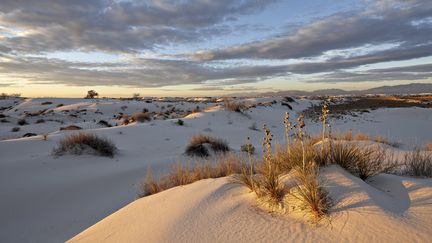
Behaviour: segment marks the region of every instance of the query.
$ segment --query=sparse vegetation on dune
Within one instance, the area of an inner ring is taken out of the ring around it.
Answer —
[[[115,144],[111,141],[105,138],[102,138],[94,134],[84,133],[76,133],[68,136],[60,140],[57,147],[53,149],[53,155],[58,156],[64,155],[68,153],[78,155],[85,153],[89,153],[109,157],[113,157],[117,150]]]
[[[419,149],[416,149],[405,154],[403,162],[405,173],[412,176],[427,177],[432,177],[432,156],[431,152],[427,151],[423,151]]]
[[[307,211],[314,222],[317,222],[329,213],[329,211],[332,205],[332,201],[326,190],[325,190],[323,182],[319,178],[319,169],[315,163],[309,163],[306,168],[296,167],[295,172],[295,186],[292,191],[291,195],[298,200],[300,208]]]
[[[247,106],[244,102],[236,101],[232,99],[228,98],[224,98],[224,101],[223,99],[225,109],[235,112],[242,113],[249,108]]]
[[[380,147],[365,148],[353,143],[337,142],[333,144],[331,150],[327,152],[329,155],[327,164],[336,164],[353,174],[364,180],[377,174],[385,172],[390,172],[398,166],[397,161],[393,160],[393,156],[391,152]]]
[[[151,116],[149,112],[137,112],[131,115],[129,123],[130,122],[138,122],[142,123],[147,121],[151,121]]]
[[[207,147],[209,146],[212,151],[216,153],[225,153],[229,151],[230,149],[227,143],[223,140],[219,138],[215,138],[208,135],[200,134],[192,136],[186,148],[185,153],[186,155],[191,156],[206,157],[210,155],[209,150]]]
[[[155,178],[150,170],[140,185],[139,192],[140,197],[148,196],[173,187],[189,184],[203,179],[224,177],[230,175],[240,173],[242,168],[242,163],[244,162],[244,158],[238,155],[230,153],[225,154],[221,154],[210,160],[198,160],[194,166],[189,166],[182,163],[178,163],[172,166],[170,171],[165,175],[159,178]]]

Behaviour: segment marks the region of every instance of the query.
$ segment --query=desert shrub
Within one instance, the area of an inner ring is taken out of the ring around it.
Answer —
[[[254,168],[252,163],[247,164],[243,162],[242,166],[241,171],[239,174],[234,175],[233,179],[235,183],[241,184],[247,187],[251,192],[255,192],[257,195],[259,194],[258,189],[257,185],[256,187],[257,182],[256,180]]]
[[[274,161],[280,171],[288,172],[292,169],[298,166],[301,166],[303,161],[303,150],[302,146],[300,142],[296,142],[291,144],[290,145],[289,150],[281,146],[276,146],[274,154]],[[317,153],[315,148],[309,143],[304,143],[304,154],[306,162],[310,162],[315,161]]]
[[[390,172],[394,170],[397,166],[396,160],[393,160],[393,155],[388,151],[379,147],[363,148],[358,146],[358,145],[340,142],[338,142],[333,145],[328,158],[330,164],[336,164],[340,166],[348,171],[353,174],[364,180],[380,173]]]
[[[255,148],[252,144],[248,143],[248,144],[241,145],[240,151],[241,150],[243,152],[245,152],[251,155],[255,153]]]
[[[28,125],[28,122],[24,119],[19,119],[17,122],[17,124],[21,126],[26,125]]]
[[[48,101],[44,102],[42,102],[41,105],[47,105],[54,104],[52,102]]]
[[[169,172],[156,180],[151,172],[147,174],[143,181],[140,185],[139,190],[140,190],[139,195],[141,197],[151,195],[170,188],[183,185],[189,184],[202,179],[223,177],[241,172],[242,157],[232,154],[226,154],[215,157],[213,161],[205,160],[197,161],[196,165],[191,167],[182,163],[178,163],[172,166]]]
[[[96,124],[107,127],[112,127],[112,125],[106,121],[105,120],[101,120]]]
[[[208,149],[202,144],[189,144],[186,149],[185,154],[189,156],[206,157],[207,157],[210,155]]]
[[[277,170],[276,166],[265,166],[265,165],[258,168],[259,173],[254,180],[254,186],[257,188],[253,189],[257,192],[258,197],[265,200],[271,206],[276,206],[280,205],[285,195],[288,190],[285,184],[281,180],[281,173]]]
[[[3,123],[10,123],[10,121],[6,119],[1,119],[0,122]]]
[[[63,154],[69,153],[79,155],[83,154],[85,152],[93,152],[101,156],[113,157],[117,149],[114,143],[106,138],[102,138],[94,134],[80,133],[76,133],[68,136],[59,141],[58,145],[53,151],[53,155],[58,156],[65,155]]]
[[[291,105],[287,103],[283,102],[281,102],[282,107],[283,106],[284,106],[288,107],[291,111],[293,109]]]
[[[432,155],[430,152],[426,151],[422,151],[418,149],[415,150],[407,153],[406,153],[404,157],[403,164],[405,168],[404,168],[406,173],[413,176],[430,177],[432,177]]]
[[[20,131],[20,127],[13,127],[11,130],[11,132],[16,132]]]
[[[43,119],[39,119],[35,122],[36,124],[45,123],[45,120]]]
[[[217,138],[212,138],[214,139],[210,141],[211,149],[216,153],[225,153],[229,151],[230,149],[227,142],[221,139]]]
[[[184,125],[184,121],[180,119],[178,119],[176,123],[177,125],[182,126]]]
[[[337,142],[332,145],[332,149],[330,152],[329,160],[329,164],[336,164],[340,166],[348,171],[353,172],[355,171],[355,166],[357,163],[361,163],[362,160],[365,160],[365,156],[362,152],[359,147],[353,144],[341,142]]]
[[[425,146],[425,150],[428,151],[432,151],[432,143],[427,143]]]
[[[224,105],[225,109],[229,110],[230,111],[241,113],[243,113],[243,111],[247,110],[247,106],[244,104],[246,103],[234,101],[233,99],[225,98],[224,101]]]
[[[318,221],[328,214],[331,206],[332,205],[331,200],[328,194],[319,178],[318,171],[318,167],[312,163],[304,169],[300,167],[296,167],[296,184],[292,194],[300,203],[300,209],[305,210],[312,216],[312,220],[316,222]]]
[[[202,134],[197,134],[199,135],[194,135],[190,140],[186,148],[185,154],[189,156],[192,156],[205,157],[209,156],[209,151],[207,147],[204,145],[209,145],[212,150],[216,153],[221,153],[219,152],[225,153],[229,151],[230,150],[228,144],[223,140],[218,138],[214,138],[210,136]]]
[[[355,169],[354,173],[356,173],[360,179],[365,180],[371,177],[381,173],[386,173],[393,172],[397,166],[397,162],[394,158],[393,153],[390,154],[390,151],[387,150],[380,147],[373,147],[375,148],[362,149],[361,153],[363,153],[364,159],[359,160],[357,164],[355,165]]]
[[[133,122],[138,122],[142,123],[147,121],[151,121],[151,117],[150,113],[146,112],[148,113],[141,112],[137,112],[133,114],[132,113],[131,120]]]
[[[64,106],[64,104],[60,104],[62,103],[59,104],[55,107],[58,107],[56,108]]]

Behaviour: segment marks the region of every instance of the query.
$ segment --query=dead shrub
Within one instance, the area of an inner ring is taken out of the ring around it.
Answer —
[[[117,149],[113,142],[105,138],[102,138],[94,134],[80,133],[76,133],[68,136],[60,140],[57,147],[53,149],[53,155],[58,156],[63,155],[67,153],[78,155],[80,155],[86,152],[103,156],[109,157],[113,157]]]

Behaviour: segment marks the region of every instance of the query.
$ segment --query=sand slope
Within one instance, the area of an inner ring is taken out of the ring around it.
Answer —
[[[101,221],[73,238],[68,242],[257,242],[335,242],[426,242],[430,239],[432,211],[432,181],[428,179],[415,179],[389,175],[378,175],[368,184],[353,176],[336,166],[324,169],[323,176],[327,181],[329,190],[337,205],[332,209],[330,220],[316,227],[290,215],[276,215],[265,212],[255,206],[253,195],[240,185],[229,183],[228,178],[210,179],[199,181],[190,185],[179,187],[145,198],[137,200]]]

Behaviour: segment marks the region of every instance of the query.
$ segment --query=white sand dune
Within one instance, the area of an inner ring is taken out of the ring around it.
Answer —
[[[430,240],[432,209],[432,181],[428,179],[415,179],[389,175],[380,175],[374,178],[372,183],[368,184],[344,171],[341,167],[333,166],[324,170],[323,175],[328,184],[328,189],[336,204],[328,221],[317,225],[306,223],[289,215],[272,215],[256,207],[254,197],[245,187],[230,183],[229,178],[211,179],[196,182],[190,185],[173,188],[158,194],[137,200],[74,237],[68,242],[254,242],[258,240],[262,242],[426,242]]]
[[[316,101],[302,100],[292,104],[292,111],[279,103],[269,107],[256,107],[247,112],[248,116],[226,111],[211,104],[157,101],[150,104],[136,101],[109,100],[92,101],[81,99],[61,99],[43,98],[20,101],[1,99],[0,106],[13,106],[3,112],[11,123],[0,123],[0,163],[0,242],[63,242],[113,213],[137,198],[137,185],[145,175],[149,166],[157,174],[165,172],[173,163],[190,160],[183,155],[187,142],[193,134],[204,133],[225,139],[234,151],[238,151],[248,136],[259,153],[263,133],[248,128],[255,123],[259,130],[265,122],[275,135],[274,143],[284,141],[282,120],[285,111],[289,111],[293,119],[300,112]],[[185,200],[171,203],[184,205],[179,212],[171,212],[173,223],[183,221],[175,216],[202,218],[195,227],[204,227],[215,240],[219,239],[219,231],[231,223],[233,229],[220,237],[230,237],[237,234],[243,234],[245,240],[263,236],[270,227],[242,232],[242,225],[259,225],[264,227],[264,222],[278,222],[279,237],[272,239],[303,239],[303,232],[308,232],[305,237],[309,239],[334,239],[333,235],[317,238],[321,228],[313,230],[305,223],[289,220],[279,220],[280,216],[270,216],[254,207],[252,196],[239,186],[226,183],[226,179],[201,181],[186,187],[176,188],[160,194],[134,202],[125,209],[141,202],[154,201],[151,205],[167,203],[166,199],[159,201],[158,197],[175,198],[183,190],[200,189],[189,195],[196,200],[203,200],[214,208],[208,208],[200,203],[202,215],[189,214],[183,210],[196,206],[194,202]],[[344,220],[349,222],[358,210],[373,210],[371,215],[362,213],[360,218],[378,214],[389,220],[388,225],[399,223],[390,227],[409,227],[420,230],[418,239],[422,239],[422,227],[428,227],[424,220],[431,219],[430,213],[421,211],[422,207],[428,209],[428,189],[421,185],[430,185],[430,180],[419,180],[382,175],[374,178],[372,189],[365,189],[369,193],[347,197],[360,201],[375,201],[373,204],[356,207],[345,200],[346,209],[335,210],[331,225],[335,228],[340,217],[350,212]],[[387,129],[405,145],[409,147],[412,140],[417,137],[423,142],[432,137],[429,122],[432,118],[432,109],[405,108],[401,109],[381,109],[364,114],[359,118],[336,121],[334,127],[358,130],[375,135],[381,135],[380,130]],[[72,132],[58,131],[59,127],[75,123],[85,128],[84,132],[95,133],[110,139],[118,146],[119,152],[113,159],[87,155],[78,156],[68,155],[56,159],[50,154],[57,142]],[[186,124],[181,127],[175,124],[176,119],[156,120],[146,123],[104,128],[94,122],[103,119],[114,123],[113,116],[121,112],[128,114],[147,108],[151,111],[160,111],[162,106],[173,105],[185,110],[195,108],[198,104],[201,108],[212,107],[203,112],[193,114],[183,119]],[[169,228],[165,220],[158,223],[146,221],[142,223],[168,227],[150,239],[163,241],[175,236],[185,240],[190,237],[187,225],[181,222],[178,229]],[[52,113],[27,118],[29,125],[21,126],[21,131],[17,133],[10,132],[17,119],[22,117],[24,112],[38,112],[42,109],[53,109]],[[48,140],[44,141],[41,136],[16,139],[26,132],[49,133]],[[211,200],[232,198],[231,204],[225,201],[219,206],[205,199],[208,193],[212,195]],[[78,118],[71,118],[62,111],[67,110],[74,113],[85,106],[86,114],[81,113]],[[319,131],[319,124],[307,122],[307,132],[314,133]],[[391,202],[391,206],[382,206],[393,193],[405,196]],[[337,193],[340,189],[330,189],[342,200],[351,189],[339,197]],[[248,102],[270,101],[274,99],[249,99]],[[382,196],[370,197],[370,192],[381,192]],[[46,119],[46,123],[34,124],[41,117]],[[211,217],[220,217],[214,222],[222,222],[211,225]],[[250,218],[240,218],[228,217],[232,214]],[[63,119],[63,124],[48,119]],[[226,222],[222,215],[227,217],[235,223]],[[404,122],[410,122],[410,126],[404,126]],[[391,193],[386,192],[387,187],[391,189]],[[355,229],[356,220],[351,223]],[[47,106],[43,102],[53,102]],[[104,114],[96,114],[97,109]],[[136,232],[144,230],[136,227]],[[411,191],[407,188],[419,188]],[[199,186],[201,182],[207,186]],[[201,236],[205,240],[212,240]]]

